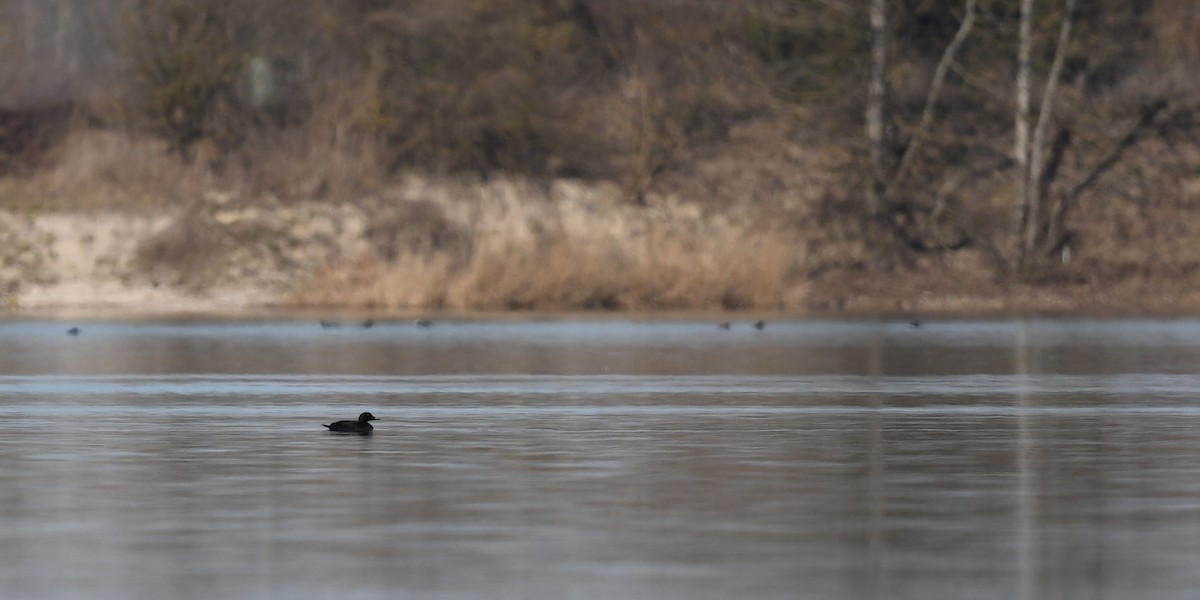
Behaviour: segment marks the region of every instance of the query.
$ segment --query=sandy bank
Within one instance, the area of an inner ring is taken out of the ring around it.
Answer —
[[[0,211],[0,309],[9,315],[136,316],[204,314],[230,317],[327,314],[409,316],[434,313],[459,318],[470,315],[604,313],[713,316],[728,312],[782,316],[845,317],[925,315],[965,317],[1021,314],[1174,315],[1200,313],[1198,271],[1135,269],[1108,276],[1064,277],[1037,282],[1007,281],[988,265],[983,251],[972,247],[943,256],[921,256],[907,264],[874,262],[856,244],[821,242],[825,228],[799,204],[769,212],[735,209],[712,211],[668,197],[655,197],[648,206],[632,206],[611,186],[562,181],[547,185],[502,180],[471,184],[414,179],[351,202],[280,202],[256,197],[252,203],[214,192],[172,210]]]
[[[5,309],[17,312],[85,311],[138,313],[231,312],[309,308],[403,313],[407,311],[720,310],[794,310],[803,306],[802,253],[794,231],[762,226],[752,213],[711,213],[671,198],[657,198],[649,206],[633,206],[612,185],[559,181],[549,185],[501,180],[470,184],[413,179],[352,202],[282,202],[259,198],[247,203],[229,194],[209,193],[186,206],[168,210],[0,212],[0,245],[10,250],[0,266],[0,291]]]
[[[171,313],[251,311],[277,305],[304,276],[332,258],[357,249],[349,239],[322,237],[312,226],[294,229],[289,236],[274,236],[264,228],[254,240],[231,233],[253,221],[255,227],[284,229],[283,222],[303,209],[287,209],[271,215],[224,213],[215,206],[211,210],[192,207],[175,211],[144,212],[14,213],[0,211],[0,244],[9,250],[0,268],[0,291],[5,309],[17,312]],[[297,237],[311,237],[304,251],[285,251],[279,243]],[[337,211],[330,211],[327,220],[334,219]]]

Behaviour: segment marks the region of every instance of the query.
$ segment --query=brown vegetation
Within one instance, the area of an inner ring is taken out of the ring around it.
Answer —
[[[374,216],[361,235],[371,251],[337,258],[294,288],[295,303],[389,308],[542,309],[808,308],[822,310],[985,310],[1137,305],[1144,289],[1183,301],[1200,281],[1200,214],[1200,88],[1189,71],[1200,53],[1200,16],[1189,2],[1079,2],[1068,43],[1058,44],[1064,3],[1035,0],[1029,63],[1038,100],[1054,63],[1062,69],[1046,109],[1046,163],[1032,182],[1042,199],[1024,228],[1015,224],[1014,89],[1020,14],[1013,1],[889,0],[881,44],[871,47],[869,3],[751,0],[699,3],[677,0],[515,0],[426,3],[350,0],[337,3],[227,0],[62,0],[33,4],[0,1],[0,84],[0,206],[27,210],[97,208],[181,211],[176,226],[143,246],[139,263],[163,282],[199,287],[238,260],[229,248],[272,243],[269,231],[233,231],[200,208],[198,199],[216,190],[240,206],[311,201],[365,206]],[[881,101],[870,152],[864,120],[872,51],[883,51]],[[415,173],[435,181],[428,194],[398,192]],[[569,183],[578,193],[553,191]]]
[[[694,208],[679,206],[644,208],[614,203],[616,189],[561,186],[547,193],[492,183],[484,188],[492,201],[464,207],[461,200],[441,200],[451,206],[429,202],[411,203],[421,210],[408,212],[399,232],[416,227],[423,233],[404,237],[415,242],[398,249],[392,241],[372,244],[374,251],[331,266],[319,274],[316,285],[297,290],[294,301],[304,305],[342,305],[381,309],[437,308],[444,309],[519,310],[585,309],[628,310],[787,308],[798,306],[803,296],[803,276],[798,270],[798,239],[793,231],[780,228],[755,229],[751,224],[706,217]],[[452,222],[444,215],[455,211],[455,203],[470,216],[462,222]],[[528,197],[554,202],[553,207],[526,204]],[[516,190],[522,199],[507,204],[502,197]]]

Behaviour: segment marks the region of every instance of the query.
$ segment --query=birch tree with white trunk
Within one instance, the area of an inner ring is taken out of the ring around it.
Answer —
[[[1053,117],[1053,111],[1062,70],[1070,43],[1076,0],[1065,0],[1064,11],[1056,43],[1054,56],[1041,97],[1036,123],[1031,136],[1030,131],[1031,87],[1032,71],[1030,63],[1033,13],[1032,0],[1022,0],[1017,82],[1017,110],[1015,128],[1015,150],[1018,169],[1017,194],[1014,212],[1017,216],[1013,233],[1017,251],[1017,263],[1022,270],[1028,268],[1037,249],[1040,233],[1045,230],[1047,222],[1042,205],[1048,184],[1046,154],[1048,144],[1047,137]]]
[[[879,216],[883,207],[886,184],[886,167],[885,162],[886,140],[886,111],[887,43],[888,33],[886,0],[871,0],[869,21],[871,36],[871,53],[865,121],[872,175],[867,201],[867,213],[872,218]]]

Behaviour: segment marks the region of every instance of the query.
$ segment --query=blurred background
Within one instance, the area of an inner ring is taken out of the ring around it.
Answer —
[[[1193,67],[1200,56],[1200,2],[1163,0],[1027,3],[986,0],[735,0],[715,2],[592,0],[253,2],[242,0],[0,0],[0,206],[13,211],[191,209],[169,238],[192,240],[178,248],[146,239],[131,273],[166,264],[157,281],[207,287],[216,271],[227,279],[288,279],[290,302],[386,307],[671,309],[956,310],[1194,306],[1197,268],[1195,201],[1200,193],[1200,84]],[[363,215],[336,225],[358,237],[316,258],[279,254],[273,262],[305,265],[298,273],[233,275],[226,264],[196,266],[192,257],[226,246],[314,246],[313,236],[270,237],[274,224],[231,228],[233,217],[204,221],[214,208],[294,206],[301,203],[356,206]],[[1027,65],[1025,144],[1020,122],[1022,64]]]

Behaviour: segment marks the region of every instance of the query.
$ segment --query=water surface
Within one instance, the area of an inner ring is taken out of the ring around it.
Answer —
[[[777,322],[760,332],[742,323],[727,332],[708,322],[575,321],[438,323],[427,329],[402,322],[324,329],[313,323],[83,323],[77,337],[59,322],[0,321],[0,589],[10,598],[1191,598],[1200,587],[1200,374],[1200,321],[1060,321],[942,322]],[[329,434],[319,425],[367,410],[380,418],[370,437]]]

